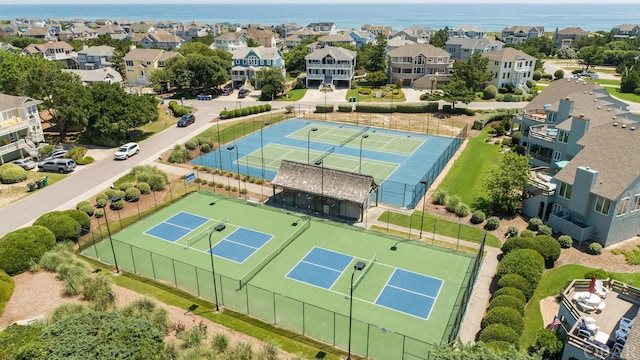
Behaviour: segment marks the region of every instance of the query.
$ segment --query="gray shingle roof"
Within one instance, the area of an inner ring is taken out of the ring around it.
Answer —
[[[337,60],[345,60],[352,61],[356,56],[356,52],[342,48],[336,47],[326,47],[324,48],[315,50],[315,51],[305,56],[305,60],[320,60],[330,54],[334,58]]]
[[[242,59],[246,57],[250,52],[254,52],[261,59],[265,60],[269,59],[273,60],[279,58],[279,53],[277,48],[267,48],[263,46],[258,47],[253,48],[247,47],[238,48],[232,57],[235,59]]]
[[[274,179],[270,182],[274,185],[291,189],[296,189],[308,193],[335,199],[348,201],[360,204],[363,204],[368,198],[372,190],[377,187],[372,176],[368,175],[352,173],[320,166],[312,165],[285,160],[282,160],[280,168]]]
[[[406,44],[406,45],[399,47],[388,52],[388,56],[393,57],[414,57],[421,54],[427,57],[448,57],[452,54],[442,49],[429,44]]]
[[[536,58],[525,53],[519,50],[512,48],[504,48],[502,49],[485,53],[481,55],[491,60],[504,61],[514,61],[517,59],[521,58],[529,60],[536,60]]]
[[[598,84],[579,80],[565,79],[560,79],[551,83],[534,98],[530,103],[525,106],[525,111],[541,109],[545,108],[545,105],[553,105],[548,108],[551,109],[557,109],[557,105],[560,99],[562,99],[574,93],[587,91],[588,92],[592,91],[598,87]]]
[[[4,94],[0,94],[0,111],[4,111],[28,106],[35,105],[42,103],[42,101],[31,99],[33,98],[13,96]]]
[[[115,48],[109,46],[103,45],[101,46],[95,46],[89,47],[83,50],[78,52],[78,54],[85,54],[88,56],[113,56],[113,55]]]
[[[79,76],[83,81],[88,83],[101,82],[107,78],[111,78],[113,83],[121,83],[123,80],[121,74],[115,70],[111,68],[101,68],[103,69],[87,70],[65,69],[62,71],[73,73]]]

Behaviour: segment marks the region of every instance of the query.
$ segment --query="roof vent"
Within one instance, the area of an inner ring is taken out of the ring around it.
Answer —
[[[595,99],[592,101],[597,102],[597,99]]]
[[[580,118],[584,118],[584,114],[580,114],[579,116]]]
[[[569,78],[568,77],[567,82],[571,82],[571,79]]]
[[[603,108],[600,106],[597,107],[598,111],[599,110]]]
[[[565,100],[568,101],[570,100],[570,97],[566,96],[568,97],[565,97]]]
[[[589,93],[585,90],[584,93],[585,94]]]
[[[635,130],[636,128],[637,127],[634,126],[630,127],[630,130]]]
[[[590,95],[593,95],[593,92],[589,92]],[[594,101],[596,101],[595,99]]]
[[[617,122],[613,122],[613,126],[618,126],[618,123]]]
[[[626,128],[628,126],[626,124],[622,124],[621,126],[622,128]]]
[[[611,118],[615,120],[616,118],[616,116],[614,116]],[[616,125],[618,124],[616,123],[615,123]]]
[[[608,107],[607,111],[611,111],[610,107],[609,109]]]

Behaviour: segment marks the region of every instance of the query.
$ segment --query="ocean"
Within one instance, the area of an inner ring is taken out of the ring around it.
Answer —
[[[366,4],[344,3],[340,4],[256,4],[239,2],[234,4],[107,4],[87,5],[83,4],[69,5],[0,5],[0,19],[8,20],[20,17],[82,19],[94,20],[99,18],[135,20],[174,20],[185,22],[194,20],[210,24],[225,22],[236,24],[258,23],[268,25],[276,25],[291,21],[304,26],[313,22],[334,22],[341,30],[358,29],[364,24],[391,26],[396,31],[410,26],[417,25],[438,29],[463,25],[475,26],[490,32],[500,32],[503,28],[517,25],[544,26],[546,32],[553,32],[556,28],[579,27],[587,31],[610,30],[615,24],[640,24],[640,2],[633,4],[621,4],[609,3],[581,5],[577,4],[479,4],[410,4],[406,3]]]

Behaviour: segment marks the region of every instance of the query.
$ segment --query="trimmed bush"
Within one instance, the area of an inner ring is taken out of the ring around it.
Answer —
[[[447,193],[445,190],[438,188],[434,193],[432,198],[432,202],[435,204],[440,205],[444,205],[448,202],[449,198]]]
[[[186,148],[184,148],[179,145],[175,145],[171,152],[170,153],[169,158],[168,160],[173,163],[185,163],[190,160],[190,156],[189,153]]]
[[[80,210],[80,208],[86,205],[90,205],[91,204],[87,201],[81,201],[76,204],[76,209],[79,210]]]
[[[119,200],[110,202],[110,204],[109,208],[112,210],[120,210],[124,208],[124,201],[122,198]]]
[[[560,359],[562,356],[564,345],[564,343],[557,332],[546,329],[539,329],[536,335],[536,339],[535,344],[531,346],[530,351],[538,353],[542,355],[542,359]]]
[[[96,200],[96,207],[100,209],[105,207],[108,201],[109,200],[105,197],[97,197]]]
[[[350,104],[338,104],[338,112],[342,112],[349,113],[353,111],[353,106]]]
[[[557,240],[561,247],[562,248],[570,248],[572,245],[573,240],[572,239],[569,235],[561,235]]]
[[[535,235],[535,233],[533,231],[526,229],[520,233],[520,237],[534,237]]]
[[[76,241],[78,229],[77,228],[79,225],[76,220],[67,214],[60,211],[55,211],[46,213],[35,220],[34,225],[46,227],[54,234],[56,241],[60,242],[67,241]]]
[[[78,210],[70,209],[72,210],[66,210],[62,213],[74,219],[81,227],[81,230],[88,231],[91,229],[91,222],[90,218],[85,212]]]
[[[560,244],[553,237],[546,235],[540,235],[533,237],[514,237],[506,240],[501,249],[505,255],[517,249],[532,249],[538,252],[543,257],[546,267],[551,268],[560,255],[561,251]]]
[[[461,202],[455,207],[454,213],[459,217],[465,217],[469,212],[470,211],[469,206]]]
[[[508,287],[512,287],[517,289],[521,291],[525,296],[527,301],[532,296],[533,292],[531,285],[525,278],[520,275],[516,274],[506,274],[501,277],[498,281],[498,287],[501,288]]]
[[[541,219],[536,217],[537,218],[531,218],[528,223],[527,229],[533,231],[538,231],[539,226],[543,225],[543,223]]]
[[[553,235],[553,231],[551,227],[547,225],[540,225],[538,228],[538,234],[541,235],[545,235],[549,236]]]
[[[599,243],[595,242],[591,242],[588,246],[587,249],[587,253],[593,255],[599,255],[602,253],[603,249],[602,245]]]
[[[212,148],[212,145],[205,143],[200,146],[200,148],[203,153],[207,153],[211,152]]]
[[[470,221],[473,224],[479,224],[485,221],[486,216],[484,212],[480,210],[475,210],[472,214]]]
[[[527,300],[526,297],[522,291],[514,287],[504,287],[499,289],[491,296],[496,297],[503,295],[507,295],[515,297],[521,299],[525,304]]]
[[[66,157],[70,158],[76,161],[79,159],[84,158],[87,152],[87,148],[85,147],[80,146],[76,146],[71,149],[68,152]]]
[[[525,302],[518,298],[513,296],[507,295],[500,295],[491,299],[490,304],[488,310],[490,310],[499,307],[507,307],[516,310],[522,317],[524,314]]]
[[[108,200],[112,198],[116,195],[116,190],[114,189],[107,189],[104,194],[106,195],[106,199]]]
[[[199,145],[197,140],[195,139],[193,139],[186,142],[185,143],[185,148],[188,150],[195,150],[198,146]]]
[[[87,214],[89,216],[93,216],[95,210],[94,206],[90,205],[91,204],[86,204],[79,208],[78,210],[83,212]]]
[[[499,218],[495,216],[492,216],[488,218],[485,225],[485,229],[489,230],[490,231],[498,229],[500,225],[500,220]]]
[[[519,249],[510,252],[502,258],[498,266],[497,276],[500,278],[505,275],[510,274],[516,274],[520,275],[528,281],[532,288],[535,288],[540,280],[544,271],[545,265],[544,259],[536,250],[530,249]]]
[[[129,202],[134,202],[138,201],[141,195],[141,192],[138,188],[132,187],[128,189],[127,189],[125,193],[125,200]]]
[[[504,341],[492,341],[485,344],[487,348],[491,349],[495,352],[504,353],[510,350],[514,345],[515,344]]]
[[[97,208],[94,214],[94,215],[96,218],[100,218],[104,217],[104,209],[100,208],[98,210]]]
[[[561,69],[559,69],[554,72],[553,76],[555,80],[564,78],[564,71]]]
[[[542,72],[539,70],[537,70],[533,72],[533,77],[532,77],[534,81],[539,81],[542,77]]]
[[[495,98],[498,92],[496,87],[494,85],[490,85],[486,87],[483,92],[483,99],[487,100]]]
[[[42,226],[36,225],[18,229],[6,234],[4,237],[0,238],[0,269],[12,276],[23,272],[27,270],[31,262],[38,262],[41,256],[55,245],[56,241],[55,235],[47,228]]]
[[[518,235],[519,231],[519,229],[515,226],[509,226],[508,230],[506,235],[510,238],[515,237]]]
[[[141,194],[149,194],[151,190],[149,184],[145,182],[140,182],[138,183],[137,183],[136,187],[140,190]]]
[[[94,158],[90,156],[86,156],[75,160],[75,161],[77,165],[85,165],[90,164],[94,162]]]
[[[122,182],[118,187],[119,190],[127,192],[125,191],[133,186],[132,185],[130,182],[129,182]]]
[[[482,330],[479,335],[479,341],[486,343],[497,341],[503,342],[507,342],[511,344],[515,344],[519,341],[519,336],[514,330],[507,326],[502,324],[491,324]]]
[[[318,113],[330,113],[334,111],[334,104],[316,104],[316,108],[315,112]]]
[[[519,336],[522,332],[524,327],[523,316],[516,310],[512,308],[508,307],[494,307],[493,309],[489,310],[482,321],[482,328],[486,327],[493,324],[502,324],[507,326],[514,330]]]
[[[445,207],[448,212],[450,212],[454,213],[456,208],[460,203],[461,205],[461,200],[459,196],[455,195],[453,196],[451,196],[447,202]]]
[[[27,171],[21,167],[15,164],[8,163],[0,166],[0,183],[5,184],[12,184],[21,182],[27,179]]]
[[[6,304],[7,304],[13,292],[15,284],[13,278],[7,274],[0,268],[0,314],[2,314]]]

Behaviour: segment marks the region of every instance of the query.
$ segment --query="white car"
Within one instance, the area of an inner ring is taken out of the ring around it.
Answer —
[[[115,151],[114,158],[116,160],[124,160],[129,158],[129,157],[139,153],[140,149],[139,145],[136,143],[131,142],[123,145],[120,148],[116,153]]]

